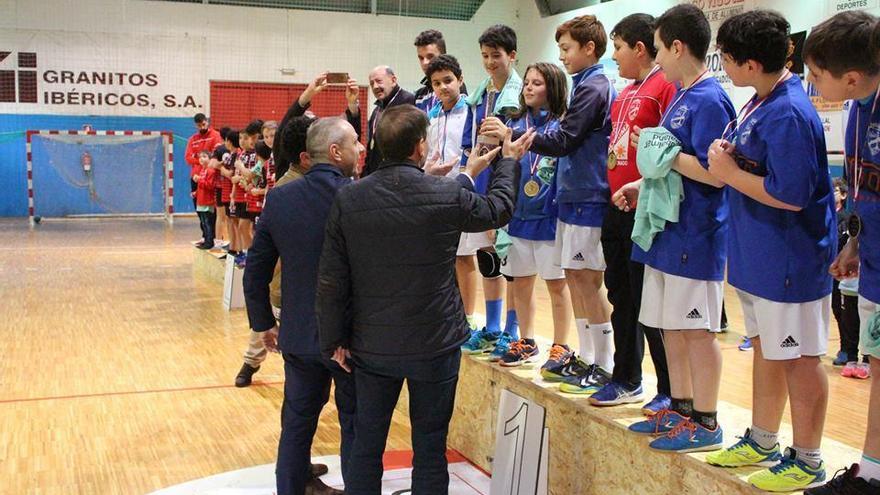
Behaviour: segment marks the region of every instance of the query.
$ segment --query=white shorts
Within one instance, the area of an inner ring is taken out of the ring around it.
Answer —
[[[555,241],[536,241],[511,236],[512,244],[509,248],[506,260],[502,260],[501,273],[509,277],[524,277],[538,275],[544,280],[554,280],[563,279],[565,275],[563,270],[556,260],[555,253]]]
[[[831,309],[831,295],[816,300],[803,303],[782,303],[762,298],[741,290],[737,290],[743,312],[746,334],[750,338],[760,337],[762,356],[768,360],[789,360],[807,356],[821,356],[826,354],[829,330]]]
[[[864,355],[868,355],[880,360],[880,338],[875,338],[871,336],[868,327],[868,323],[872,316],[880,310],[880,304],[877,304],[859,295],[858,302],[858,309],[860,321],[860,333],[859,340],[860,352]]]
[[[706,330],[719,333],[723,298],[723,282],[693,279],[669,274],[645,265],[639,321],[644,325],[665,330]]]
[[[461,234],[461,236],[456,256],[468,256],[475,255],[478,250],[494,246],[485,232],[471,233],[465,232]]]
[[[564,269],[578,270],[587,269],[598,271],[604,271],[606,267],[601,241],[601,227],[591,227],[568,224],[558,220],[555,242],[556,254],[556,262]]]

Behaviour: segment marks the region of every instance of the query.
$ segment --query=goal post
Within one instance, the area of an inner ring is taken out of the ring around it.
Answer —
[[[44,217],[54,218],[88,216],[164,216],[168,222],[172,222],[174,189],[173,184],[173,133],[165,131],[102,130],[28,130],[26,134],[28,213],[31,226]]]

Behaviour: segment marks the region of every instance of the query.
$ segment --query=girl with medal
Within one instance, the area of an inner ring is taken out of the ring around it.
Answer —
[[[822,123],[799,78],[785,67],[790,50],[789,23],[778,13],[767,10],[754,10],[731,17],[721,25],[717,37],[724,69],[735,86],[754,88],[755,94],[709,149],[709,173],[728,186],[729,222],[727,282],[736,289],[743,309],[746,333],[754,347],[752,423],[741,438],[727,449],[707,456],[708,463],[723,467],[766,466],[749,477],[748,481],[761,490],[777,492],[801,490],[823,483],[826,473],[820,450],[828,396],[828,378],[820,358],[827,353],[831,306],[832,279],[828,273],[837,245],[833,196]],[[794,442],[787,449],[780,448],[778,435],[786,403],[790,404]]]
[[[840,280],[859,276],[860,352],[869,355],[871,372],[875,377],[871,385],[866,436],[861,460],[820,487],[807,490],[806,495],[877,494],[880,490],[880,381],[876,377],[880,371],[880,228],[880,180],[880,148],[876,143],[880,126],[880,67],[876,37],[872,37],[872,32],[880,31],[879,18],[862,11],[844,11],[813,28],[805,43],[803,56],[809,71],[808,80],[824,99],[831,101],[852,100],[845,136],[845,175],[848,181],[856,214],[849,222],[850,239],[828,269],[833,277]]]
[[[537,359],[538,349],[534,338],[536,305],[534,291],[535,277],[539,276],[546,282],[553,311],[554,343],[550,351],[550,359],[573,358],[574,354],[568,346],[567,342],[572,313],[571,299],[564,272],[554,259],[557,217],[547,203],[555,168],[555,159],[530,151],[520,159],[521,175],[517,200],[513,216],[507,228],[512,243],[508,251],[507,259],[501,270],[503,274],[513,278],[512,288],[522,337],[517,340],[507,333],[502,335],[493,357],[499,358],[501,366],[516,366]],[[507,126],[515,131],[525,131],[532,129],[539,134],[557,129],[561,118],[566,110],[567,80],[562,70],[550,63],[537,63],[529,66],[525,73],[523,89],[520,98],[520,111],[507,121]],[[542,377],[550,381],[560,381],[563,377],[545,364],[541,370]],[[507,344],[510,350],[502,353]]]

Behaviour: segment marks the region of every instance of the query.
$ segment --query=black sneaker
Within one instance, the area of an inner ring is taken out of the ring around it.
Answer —
[[[821,486],[809,489],[804,492],[805,495],[876,495],[880,494],[880,480],[876,480],[872,479],[870,482],[858,477],[859,468],[859,464],[854,464],[849,468],[845,468],[837,472],[833,478],[827,483]]]
[[[235,381],[235,386],[241,388],[251,385],[252,381],[252,377],[260,368],[259,366],[255,368],[250,366],[245,362],[237,375]]]

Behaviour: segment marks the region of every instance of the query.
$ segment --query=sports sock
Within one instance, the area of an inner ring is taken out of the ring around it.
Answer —
[[[770,432],[753,425],[748,429],[748,438],[756,442],[762,449],[771,450],[778,444],[778,432]]]
[[[808,449],[795,446],[790,447],[795,451],[797,459],[815,469],[818,468],[822,464],[821,453],[819,449]]]
[[[519,332],[518,325],[517,315],[515,310],[508,310],[506,315],[504,332],[513,337],[514,339],[518,339]]]
[[[693,414],[693,398],[683,399],[673,398],[671,400],[671,409],[681,415],[687,417],[691,417]]]
[[[692,418],[694,422],[700,425],[709,430],[715,430],[717,426],[717,412],[703,412],[695,410],[694,409]]]
[[[475,330],[476,326],[475,319],[473,314],[467,314],[469,315],[465,315],[467,323],[470,329],[471,330]]]
[[[595,361],[595,352],[589,324],[587,319],[575,319],[578,336],[579,346],[578,350],[581,358],[586,364],[593,364]]]
[[[503,299],[499,299],[497,300],[487,300],[485,304],[486,308],[486,329],[488,334],[496,335],[501,332],[500,322],[503,305]]]
[[[880,459],[874,458],[863,453],[859,466],[859,472],[857,476],[867,481],[876,480],[880,481]]]
[[[613,330],[610,321],[605,323],[593,324],[589,325],[589,329],[593,342],[595,353],[595,363],[609,373],[613,371],[614,364],[613,355],[614,351],[613,342]]]

